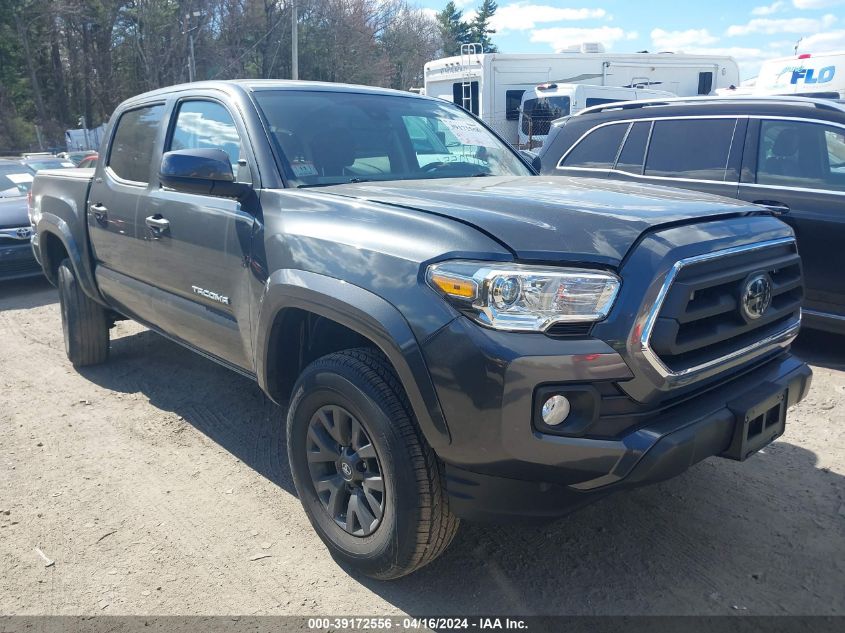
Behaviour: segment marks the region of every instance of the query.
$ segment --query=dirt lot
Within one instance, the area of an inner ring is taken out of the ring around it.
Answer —
[[[565,520],[546,526],[496,527],[464,525],[447,555],[415,575],[389,584],[351,576],[331,559],[309,526],[296,497],[284,456],[283,411],[268,401],[255,384],[131,323],[120,323],[113,335],[111,363],[76,372],[64,357],[56,293],[45,281],[0,284],[0,614],[472,614],[476,613],[551,614],[845,614],[845,339],[804,334],[797,348],[815,367],[811,398],[792,409],[786,436],[744,464],[711,458],[673,481],[605,500]],[[35,547],[56,563],[46,567]]]

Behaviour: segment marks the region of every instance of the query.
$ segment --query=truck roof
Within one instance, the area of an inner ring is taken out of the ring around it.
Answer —
[[[235,80],[213,80],[179,84],[161,88],[134,96],[124,102],[128,104],[181,92],[212,89],[221,91],[229,94],[267,90],[298,90],[321,91],[336,91],[399,96],[405,96],[415,98],[428,98],[411,92],[376,87],[327,82],[273,79],[237,79]]]

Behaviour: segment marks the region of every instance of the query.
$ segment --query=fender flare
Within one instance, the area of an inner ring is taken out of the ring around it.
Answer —
[[[48,255],[44,248],[44,235],[49,234],[60,240],[66,251],[81,288],[85,294],[103,306],[108,307],[100,294],[95,282],[92,261],[86,249],[80,246],[74,237],[70,227],[64,219],[52,213],[42,213],[35,230],[38,237],[38,258],[42,264],[42,268],[47,270],[53,262],[48,261]]]
[[[289,308],[298,308],[335,321],[372,341],[390,360],[405,390],[414,413],[426,440],[435,450],[449,444],[451,439],[433,383],[419,345],[409,325],[397,308],[382,298],[362,288],[338,279],[307,271],[284,269],[272,273],[267,281],[257,321],[255,341],[255,366],[258,383],[268,395],[268,366],[273,356],[269,347],[274,322],[280,311]]]

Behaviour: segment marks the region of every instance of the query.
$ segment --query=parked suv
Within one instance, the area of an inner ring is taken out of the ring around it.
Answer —
[[[556,122],[535,164],[543,174],[609,178],[651,185],[668,185],[736,198],[763,205],[795,229],[805,273],[804,325],[845,334],[845,204],[845,105],[839,102],[795,97],[691,98],[597,106]]]
[[[107,361],[110,325],[128,317],[256,381],[272,400],[287,405],[287,452],[297,493],[313,526],[335,556],[377,578],[396,578],[432,561],[453,538],[460,518],[480,520],[559,516],[610,493],[671,477],[710,455],[743,460],[784,432],[787,408],[808,393],[811,370],[788,350],[800,326],[801,265],[791,228],[758,206],[696,193],[580,179],[544,179],[533,173],[514,150],[465,110],[439,99],[380,89],[317,83],[257,81],[191,83],[140,95],[117,107],[97,167],[37,173],[32,191],[33,249],[59,293],[66,351],[75,367]]]

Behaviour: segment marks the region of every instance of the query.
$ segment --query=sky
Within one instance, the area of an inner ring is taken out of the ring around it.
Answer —
[[[771,58],[792,55],[796,42],[800,37],[799,54],[845,49],[845,0],[775,0],[768,3],[752,0],[601,0],[594,2],[583,0],[498,0],[499,8],[492,23],[496,31],[493,41],[502,52],[554,52],[581,42],[600,42],[611,52],[664,51],[706,54],[731,55],[738,61],[742,80],[756,76],[761,62]],[[466,19],[471,18],[481,0],[454,0]],[[433,13],[442,9],[448,0],[418,0],[420,6]]]

